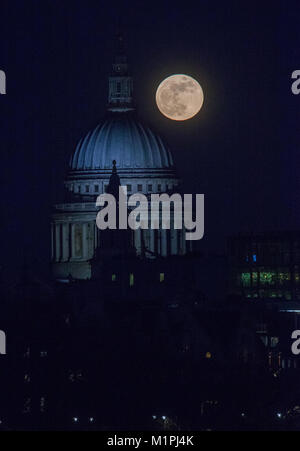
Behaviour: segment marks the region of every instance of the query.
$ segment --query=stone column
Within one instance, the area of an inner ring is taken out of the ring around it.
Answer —
[[[62,223],[62,261],[68,261],[69,259],[69,230],[68,223],[64,223],[63,225]]]
[[[151,232],[153,232],[149,229],[148,229],[144,231],[145,235],[145,239],[146,247],[148,250],[151,250]]]
[[[178,230],[176,229],[171,229],[171,254],[173,255],[177,255],[178,253],[178,236],[177,238]]]
[[[75,224],[71,224],[71,258],[74,259],[75,257]]]
[[[82,254],[83,255],[83,259],[88,259],[89,252],[88,251],[88,227],[87,223],[85,223],[81,226],[83,227],[82,232],[83,251]]]
[[[186,254],[186,238],[185,240],[186,231],[184,227],[181,232],[181,236],[182,248],[182,254]]]
[[[87,224],[88,242],[88,258],[89,258],[93,257],[94,253],[95,244],[94,243],[95,239],[94,232],[93,223],[89,223]]]
[[[149,245],[150,251],[155,252],[155,245],[154,241],[155,237],[155,234],[153,229],[149,229],[149,234],[150,236],[149,241]]]
[[[54,226],[52,222],[51,224],[51,261],[54,261],[55,253],[55,243],[54,230]]]
[[[97,248],[98,244],[98,228],[96,222],[94,224],[94,251]]]
[[[60,261],[61,257],[61,224],[57,223],[59,224],[55,224],[55,260],[56,262]]]
[[[156,239],[157,241],[156,246],[157,252],[160,256],[161,254],[161,240],[162,238],[161,231],[162,233],[161,229],[157,229],[159,230],[156,230]]]
[[[161,232],[161,255],[163,256],[167,256],[167,230],[165,229],[163,229],[159,232]]]
[[[134,231],[135,242],[135,246],[137,254],[138,255],[142,254],[141,253],[141,229],[138,229]]]

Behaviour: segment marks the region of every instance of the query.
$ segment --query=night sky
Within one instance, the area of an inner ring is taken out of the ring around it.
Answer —
[[[25,256],[35,268],[47,270],[49,258],[51,205],[59,198],[68,159],[82,135],[95,126],[105,115],[107,99],[107,78],[113,58],[114,42],[119,16],[123,25],[139,116],[165,139],[172,151],[185,192],[202,193],[206,195],[205,237],[199,245],[208,252],[225,252],[226,236],[239,232],[299,229],[299,128],[300,96],[292,96],[290,76],[293,70],[300,69],[299,2],[240,1],[154,2],[102,2],[98,0],[51,0],[2,0],[0,6],[0,68],[7,74],[7,95],[0,97],[1,196],[2,226],[1,239],[2,263],[11,275],[23,264]],[[174,73],[186,73],[197,79],[204,89],[205,102],[200,114],[186,122],[171,121],[161,115],[155,104],[155,91],[161,79]]]

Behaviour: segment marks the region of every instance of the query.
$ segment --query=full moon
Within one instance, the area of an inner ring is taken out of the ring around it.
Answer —
[[[161,82],[156,92],[156,103],[161,113],[170,119],[178,121],[183,121],[191,118],[199,112],[203,104],[204,98],[203,91],[199,83],[193,78],[187,75],[180,74],[170,76]]]

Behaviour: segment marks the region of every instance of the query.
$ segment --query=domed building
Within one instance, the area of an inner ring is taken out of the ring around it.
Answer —
[[[70,160],[68,173],[65,181],[66,199],[64,203],[56,205],[52,218],[52,264],[54,277],[62,278],[71,276],[76,279],[90,279],[92,274],[91,262],[95,255],[101,255],[101,232],[96,225],[96,218],[99,208],[96,207],[96,200],[99,195],[106,192],[112,171],[112,162],[116,160],[116,168],[122,185],[127,187],[128,195],[141,192],[149,197],[152,193],[171,193],[178,190],[179,180],[175,170],[172,154],[160,137],[139,121],[134,108],[133,97],[133,81],[128,72],[127,58],[121,49],[115,59],[109,81],[108,111],[104,120],[80,140]],[[183,230],[176,230],[171,226],[171,230],[135,230],[132,241],[137,256],[149,258],[164,257],[171,255],[182,255],[186,253],[186,244]]]

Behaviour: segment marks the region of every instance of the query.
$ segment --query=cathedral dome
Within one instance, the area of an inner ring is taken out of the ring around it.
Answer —
[[[141,124],[132,113],[114,113],[92,130],[83,138],[82,138],[70,160],[70,167],[71,171],[92,171],[111,170],[113,160],[117,160],[117,167],[120,172],[125,172],[135,170],[173,170],[174,166],[172,155],[159,136],[153,133],[148,127]]]
[[[52,216],[51,239],[51,247],[53,270],[56,278],[67,280],[71,277],[84,280],[95,277],[94,261],[106,253],[103,237],[103,231],[98,229],[96,220],[99,209],[97,202],[99,195],[106,193],[116,194],[116,187],[120,185],[125,188],[129,196],[138,192],[149,197],[153,194],[178,192],[180,184],[171,153],[160,137],[139,121],[135,112],[133,97],[133,81],[128,69],[127,59],[122,48],[122,39],[118,39],[119,46],[109,78],[107,117],[84,137],[79,142],[69,161],[69,169],[64,184],[65,188],[63,201],[56,205]],[[169,230],[137,229],[130,236],[130,247],[132,244],[137,255],[153,259],[158,256],[181,255],[186,253],[185,233],[173,228]],[[112,176],[116,181],[113,192],[110,185]]]

